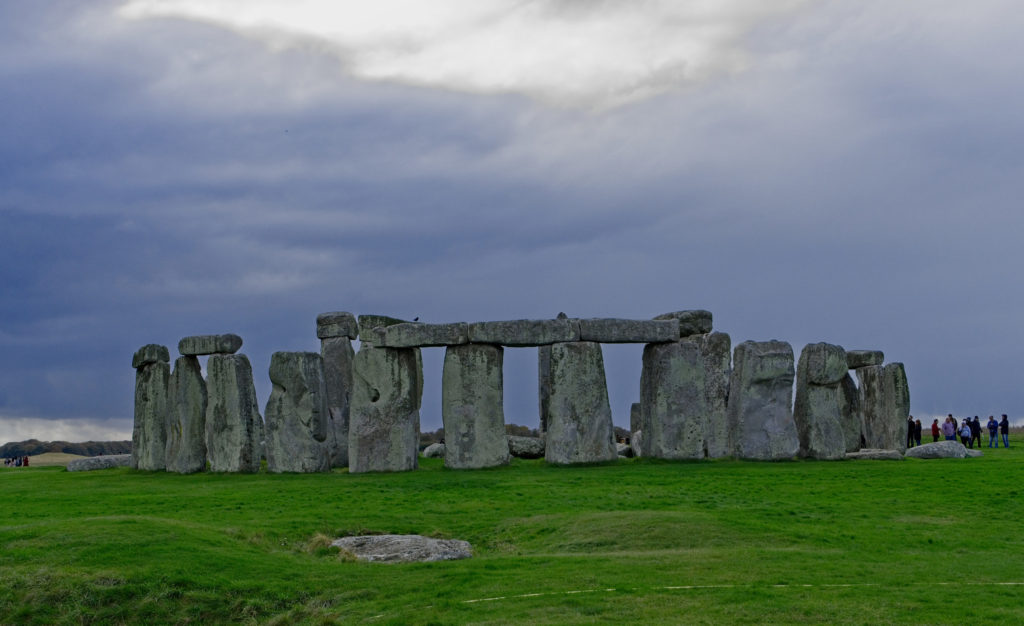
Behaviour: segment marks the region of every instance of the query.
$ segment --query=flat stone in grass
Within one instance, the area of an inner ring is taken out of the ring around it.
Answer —
[[[122,454],[120,455],[109,455],[83,458],[74,460],[68,463],[66,470],[70,472],[87,471],[116,468],[117,467],[128,467],[131,463],[131,454]]]
[[[945,440],[937,442],[923,444],[906,450],[905,456],[911,458],[927,459],[948,458],[965,458],[968,456],[977,456],[969,453],[978,451],[968,449],[961,442]]]
[[[845,458],[849,460],[903,460],[903,456],[898,450],[876,449],[863,449],[846,453]]]
[[[438,539],[415,535],[371,535],[347,537],[338,539],[331,544],[351,554],[360,561],[391,563],[426,562],[464,559],[472,557],[472,547],[467,541]]]

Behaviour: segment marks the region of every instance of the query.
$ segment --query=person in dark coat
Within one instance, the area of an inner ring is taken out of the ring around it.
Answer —
[[[969,421],[972,434],[971,442],[973,447],[974,442],[976,441],[979,448],[981,447],[982,427],[978,416],[975,416],[973,421]]]
[[[912,415],[908,417],[907,424],[907,428],[906,447],[910,448],[914,446],[915,422]]]
[[[915,441],[915,445],[919,446],[921,445],[922,431],[922,424],[920,419],[916,419],[915,422],[914,437]]]
[[[993,443],[995,444],[995,448],[999,448],[999,438],[998,434],[999,424],[991,415],[986,425],[989,432],[989,448],[993,448]]]
[[[1008,443],[1009,425],[1008,419],[1006,414],[1002,414],[1002,419],[1000,423],[1000,430],[1005,448],[1009,447]]]

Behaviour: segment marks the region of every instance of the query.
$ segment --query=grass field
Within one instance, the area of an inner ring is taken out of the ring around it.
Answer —
[[[539,461],[514,461],[510,467],[481,471],[446,471],[439,460],[422,460],[420,472],[366,475],[178,475],[122,469],[75,473],[44,467],[0,471],[0,623],[333,623],[625,623],[1021,623],[1024,617],[1024,446],[965,460],[752,463],[738,462],[666,463],[640,459],[593,467],[552,468]],[[415,533],[470,540],[477,556],[465,561],[396,565],[347,562],[326,546],[327,538],[366,532]]]

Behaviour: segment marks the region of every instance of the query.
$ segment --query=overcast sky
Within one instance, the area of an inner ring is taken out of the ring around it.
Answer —
[[[175,346],[183,335],[236,332],[253,364],[261,408],[269,397],[268,362],[276,350],[319,350],[314,317],[334,309],[443,322],[570,316],[648,318],[672,310],[708,308],[733,341],[784,339],[798,352],[808,342],[827,341],[852,349],[877,349],[906,365],[915,415],[1024,415],[1021,373],[1024,162],[1024,13],[1010,0],[663,1],[379,0],[375,2],[182,0],[0,2],[0,440],[130,438],[134,382],[131,354],[146,342]],[[507,349],[505,421],[536,426],[536,350]],[[639,392],[640,346],[607,346],[605,352],[614,420],[624,427]],[[425,350],[424,430],[440,427],[441,349]]]

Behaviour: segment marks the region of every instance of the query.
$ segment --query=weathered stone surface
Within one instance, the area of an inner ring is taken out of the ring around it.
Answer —
[[[861,367],[881,365],[884,363],[884,354],[882,351],[862,350],[852,350],[846,352],[847,358],[847,365],[848,369],[856,369]]]
[[[909,415],[910,403],[909,388],[902,363],[891,363],[883,366],[866,366],[855,370],[858,378],[859,402],[862,418],[863,437],[866,447],[905,450],[906,442],[906,425]]]
[[[442,380],[442,416],[445,435],[445,466],[454,469],[482,468],[508,464],[509,452],[504,423],[503,402],[503,347],[484,344],[448,346],[445,355]]]
[[[409,323],[401,323],[375,329],[376,337],[373,344],[380,347],[408,348],[413,347],[439,347],[466,344],[468,340],[468,323],[437,324]]]
[[[738,345],[734,352],[728,404],[728,420],[734,454],[739,458],[762,460],[780,460],[793,458],[800,448],[791,406],[794,375],[794,358],[791,346],[787,343],[778,341],[758,342],[747,341]]]
[[[721,458],[733,455],[730,442],[727,406],[730,384],[732,351],[730,336],[726,333],[713,332],[694,336],[689,339],[699,342],[704,365],[705,385],[705,400],[709,426],[706,441],[707,458]]]
[[[630,433],[641,430],[642,416],[642,404],[638,402],[636,403],[632,403],[630,407]]]
[[[166,470],[170,472],[185,473],[193,473],[205,470],[207,459],[205,422],[207,405],[207,391],[200,364],[197,356],[181,356],[176,360],[170,380],[169,390],[170,404],[166,448]]]
[[[432,443],[423,450],[422,455],[426,458],[444,458],[445,455],[446,445],[442,443]]]
[[[510,455],[519,458],[534,459],[543,457],[545,453],[545,445],[544,440],[538,437],[508,436],[508,447]]]
[[[169,406],[168,392],[170,372],[169,363],[162,361],[147,363],[136,370],[136,376],[132,455],[131,468],[143,470],[163,470],[166,466],[166,434]]]
[[[631,437],[631,448],[632,448],[634,457],[640,457],[644,456],[643,449],[643,433],[640,429],[632,432]]]
[[[587,463],[614,460],[616,456],[611,410],[609,404],[601,344],[591,342],[553,343],[551,350],[551,389],[545,458],[549,463],[560,464]]]
[[[615,443],[616,451],[618,457],[627,458],[633,458],[633,452],[631,447],[629,444],[621,443]]]
[[[318,339],[339,338],[356,339],[359,335],[359,326],[354,314],[347,312],[326,312],[318,315],[316,320],[317,328],[317,335]]]
[[[580,332],[578,320],[562,319],[550,320],[516,320],[473,323],[469,325],[469,340],[474,343],[484,343],[515,347],[527,347],[547,345],[562,342],[574,342],[579,340]]]
[[[981,450],[968,448],[966,452],[967,457],[979,457],[983,456],[983,452]]]
[[[181,355],[190,356],[221,354],[235,354],[241,347],[243,342],[240,336],[233,334],[221,334],[219,335],[206,335],[185,337],[179,341],[178,350]]]
[[[380,328],[402,323],[407,321],[382,315],[358,315],[359,338],[362,343],[368,343],[372,344],[378,336],[373,332],[375,328]]]
[[[160,362],[169,363],[169,349],[165,346],[154,344],[147,344],[134,353],[132,361],[132,368],[138,369],[146,365]]]
[[[371,535],[369,536],[346,537],[336,540],[331,544],[353,555],[357,560],[362,561],[391,563],[424,562],[464,559],[472,557],[472,547],[468,542],[460,540],[449,540],[429,538],[417,535]]]
[[[207,365],[207,393],[206,432],[207,454],[211,471],[253,473],[259,471],[262,452],[263,423],[259,411],[252,375],[251,364],[244,354],[223,355],[216,354],[209,357]]]
[[[418,464],[419,416],[420,396],[422,388],[417,367],[417,351],[413,349],[381,348],[363,343],[355,358],[349,432],[349,469],[351,473],[378,471],[402,471],[416,469]]]
[[[843,394],[840,384],[847,372],[845,351],[839,346],[825,343],[805,345],[798,362],[794,406],[794,416],[800,445],[799,456],[812,458],[833,460],[844,458],[846,451],[846,441],[843,433],[841,412],[843,403]]]
[[[903,460],[903,456],[898,450],[872,449],[866,448],[846,453],[845,458],[849,460],[894,460],[898,461]]]
[[[604,343],[657,343],[678,341],[680,336],[678,319],[654,320],[635,320],[602,318],[578,319],[580,330],[580,340]]]
[[[905,457],[910,458],[928,459],[945,458],[966,458],[972,450],[968,450],[962,443],[955,441],[944,440],[938,442],[928,443],[905,450]]]
[[[132,454],[122,454],[120,455],[109,455],[83,458],[74,460],[68,463],[66,470],[70,472],[100,470],[121,467],[130,467]]]
[[[539,430],[541,434],[545,433],[547,429],[550,402],[551,370],[551,346],[547,345],[538,347],[538,391],[539,413]]]
[[[846,452],[854,452],[862,448],[862,419],[859,404],[859,392],[852,376],[848,372],[840,383],[840,422],[844,437]]]
[[[329,422],[327,443],[330,451],[331,466],[337,468],[349,466],[348,446],[351,392],[353,384],[353,363],[355,354],[348,336],[326,337],[321,340],[321,355],[323,363]]]
[[[321,354],[313,352],[274,352],[271,358],[269,376],[273,386],[265,411],[265,447],[268,471],[276,473],[288,472],[307,473],[330,471],[330,450],[328,442],[330,422]]]
[[[711,333],[713,328],[712,315],[711,311],[701,310],[687,310],[668,313],[656,316],[654,320],[678,319],[680,324],[680,337],[687,337],[692,335],[705,334]]]

